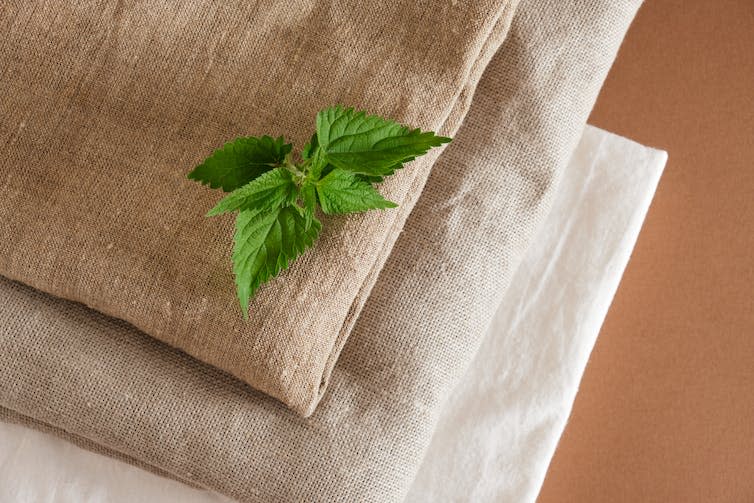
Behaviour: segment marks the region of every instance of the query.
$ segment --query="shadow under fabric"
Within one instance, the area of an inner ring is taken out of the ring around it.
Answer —
[[[321,403],[311,418],[302,418],[238,381],[144,335],[121,322],[12,282],[2,281],[0,291],[7,300],[0,308],[0,404],[8,409],[63,430],[85,443],[102,446],[180,478],[244,501],[401,501],[422,459],[445,398],[472,359],[521,256],[548,209],[559,176],[576,145],[594,101],[640,1],[579,0],[574,2],[522,1],[505,44],[492,61],[480,83],[469,114],[454,142],[445,150],[380,275],[338,363]]]

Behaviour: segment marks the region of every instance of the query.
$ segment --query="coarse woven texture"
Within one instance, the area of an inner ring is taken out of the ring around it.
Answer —
[[[406,501],[414,503],[454,501],[534,503],[572,407],[589,356],[634,247],[666,162],[667,154],[593,127],[587,127],[558,187],[552,209],[517,270],[476,358],[447,402],[425,458]]]
[[[313,133],[316,111],[336,103],[351,105],[415,126],[452,135],[462,120],[480,74],[504,37],[517,0],[475,0],[467,2],[399,2],[232,1],[150,2],[148,6],[133,2],[80,0],[65,2],[12,0],[0,8],[0,146],[0,274],[127,321],[143,331],[233,375],[306,415],[310,414],[377,276],[426,180],[439,149],[402,170],[380,188],[388,198],[399,203],[400,209],[327,219],[316,249],[297,260],[293,268],[260,290],[250,306],[251,321],[243,321],[236,297],[231,264],[233,217],[204,218],[221,194],[188,180],[185,175],[212,151],[237,135],[285,134],[299,149]]]
[[[529,246],[475,359],[447,402],[418,475],[406,500],[412,503],[424,501],[534,502],[571,406],[589,354],[630,255],[665,162],[667,154],[593,127],[587,127],[560,181],[552,207],[535,239],[537,246]],[[35,429],[39,426],[0,407],[0,501],[29,502],[50,501],[62,493],[67,501],[95,503],[195,501],[205,503],[227,501],[218,494],[186,487],[72,445],[58,436],[77,441],[57,430],[57,437]]]
[[[573,2],[523,0],[503,49],[498,52],[483,78],[465,125],[444,153],[378,281],[343,352],[321,404],[309,419],[301,418],[234,379],[152,339],[117,321],[13,282],[0,283],[6,301],[0,309],[0,405],[190,481],[244,501],[401,501],[420,463],[445,398],[474,355],[523,252],[547,210],[556,181],[572,153],[600,87],[639,1],[582,0]]]

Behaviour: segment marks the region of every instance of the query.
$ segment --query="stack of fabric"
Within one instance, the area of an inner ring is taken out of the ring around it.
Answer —
[[[630,252],[665,156],[584,127],[592,105],[639,4],[638,0],[415,2],[209,2],[130,4],[79,0],[62,6],[40,1],[14,2],[0,13],[1,146],[0,209],[0,401],[2,419],[50,432],[85,448],[241,501],[430,501],[463,497],[453,491],[479,491],[474,499],[533,499],[566,418],[589,348]],[[201,218],[218,196],[184,177],[211,149],[238,135],[284,134],[298,146],[308,140],[316,111],[338,102],[455,137],[450,146],[414,161],[379,187],[399,208],[328,220],[317,245],[254,297],[247,322],[239,314],[229,265],[231,224]],[[562,248],[601,228],[612,231],[593,235],[595,261],[578,265],[588,287],[571,291],[543,288],[563,281],[545,265],[569,260]],[[561,303],[591,324],[547,324],[547,308]],[[502,314],[486,338],[495,362],[473,360],[499,308]],[[582,205],[584,194],[604,194],[612,186],[611,196],[595,206]],[[477,405],[499,393],[492,421]],[[553,345],[562,350],[549,366],[534,366]],[[606,225],[593,211],[617,218],[621,225]],[[509,483],[484,483],[502,471]],[[5,427],[4,443],[23,430]],[[463,458],[497,460],[471,467]],[[470,438],[489,448],[475,451]],[[516,421],[499,412],[523,414]]]

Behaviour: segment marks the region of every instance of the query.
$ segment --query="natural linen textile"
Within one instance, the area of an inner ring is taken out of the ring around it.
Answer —
[[[639,2],[596,0],[569,2],[524,0],[502,50],[497,54],[480,85],[466,123],[442,157],[371,294],[319,407],[309,419],[301,418],[239,382],[141,334],[125,324],[11,282],[1,283],[6,301],[0,309],[0,405],[63,430],[81,441],[101,446],[184,479],[244,501],[399,501],[405,494],[425,450],[444,401],[473,356],[519,260],[547,209],[558,177],[574,149],[598,91]]]
[[[588,357],[629,258],[666,159],[666,154],[588,125],[558,187],[552,208],[519,266],[476,358],[447,402],[427,453],[406,501],[410,503],[456,501],[526,503],[535,500],[568,415]],[[179,484],[116,460],[84,450],[58,437],[15,424],[0,422],[0,501],[33,502],[54,500],[121,503],[134,501],[204,503],[226,501],[222,496]]]
[[[306,254],[280,279],[262,288],[250,306],[251,320],[243,321],[236,297],[231,265],[233,217],[204,218],[221,194],[187,179],[186,173],[222,143],[240,135],[283,134],[300,148],[311,137],[316,111],[336,103],[350,104],[419,127],[452,135],[459,126],[481,72],[504,37],[517,0],[338,2],[260,0],[157,2],[11,0],[0,8],[0,221],[0,274],[55,295],[84,303],[104,313],[128,321],[141,330],[235,376],[305,415],[310,414],[377,276],[425,182],[439,150],[410,165],[380,187],[384,195],[401,204],[398,210],[327,219],[316,249]]]

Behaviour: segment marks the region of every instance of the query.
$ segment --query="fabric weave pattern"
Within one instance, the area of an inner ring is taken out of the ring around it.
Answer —
[[[0,274],[55,295],[80,302],[130,323],[146,333],[230,373],[308,416],[315,406],[325,381],[439,153],[424,157],[389,179],[380,190],[400,208],[326,220],[318,243],[279,278],[263,287],[250,305],[251,321],[243,321],[236,298],[231,263],[233,217],[206,219],[204,215],[222,195],[187,179],[186,174],[214,149],[240,135],[284,134],[300,149],[313,132],[316,111],[338,103],[355,106],[415,126],[452,136],[461,122],[479,76],[504,36],[517,0],[477,0],[462,2],[261,1],[134,2],[78,0],[69,2],[12,1],[0,10],[0,104],[2,159],[0,163]]]

